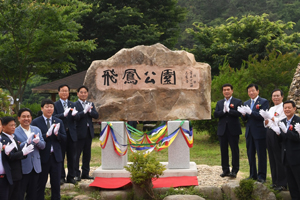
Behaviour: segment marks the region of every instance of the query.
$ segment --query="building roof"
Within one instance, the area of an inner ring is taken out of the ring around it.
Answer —
[[[33,88],[32,87],[32,92],[35,93],[42,93],[53,94],[53,93],[57,94],[58,92],[58,88],[60,85],[67,84],[70,88],[70,93],[77,93],[77,88],[78,88],[83,85],[84,79],[87,71],[82,71],[82,72],[57,80],[40,86]]]

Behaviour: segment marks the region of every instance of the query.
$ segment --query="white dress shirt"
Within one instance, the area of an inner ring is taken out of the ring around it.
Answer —
[[[20,126],[23,130],[27,137],[28,139],[31,134],[31,130],[30,125],[28,130],[23,128],[20,124]]]
[[[52,122],[52,115],[49,119],[49,122],[51,128]],[[48,118],[43,115],[43,117],[45,121],[45,122],[47,126],[47,120]],[[53,147],[51,144],[51,151],[49,152],[53,152]]]
[[[274,121],[272,120],[268,120],[268,124],[266,126],[265,124],[265,120],[264,123],[265,127],[270,127],[273,123],[273,125],[278,126],[278,124],[282,119],[286,118],[286,115],[284,114],[283,107],[283,103],[281,103],[277,105],[271,107],[268,112],[274,117]]]

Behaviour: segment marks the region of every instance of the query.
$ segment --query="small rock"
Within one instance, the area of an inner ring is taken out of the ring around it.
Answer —
[[[202,194],[206,197],[210,199],[219,200],[223,200],[223,194],[221,188],[212,186],[197,186],[196,185],[195,190],[200,192],[200,194]]]
[[[127,199],[127,192],[125,191],[120,190],[114,191],[112,191],[108,190],[110,191],[100,191],[100,195],[102,200],[107,200],[118,199],[116,198],[120,199],[125,200]]]
[[[90,197],[86,195],[78,195],[80,196],[76,196],[72,199],[75,200],[95,200],[95,199]]]
[[[166,197],[162,200],[205,200],[205,199],[199,196],[195,195],[171,195]]]

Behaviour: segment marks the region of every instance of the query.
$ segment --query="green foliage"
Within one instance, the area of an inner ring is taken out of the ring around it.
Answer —
[[[25,104],[21,104],[21,108],[29,108],[32,112],[32,119],[36,118],[38,115],[37,115],[38,113],[41,109],[41,103],[35,103],[31,104],[27,103]]]
[[[246,87],[251,83],[256,83],[259,87],[260,91],[259,95],[269,100],[271,105],[271,92],[275,89],[279,89],[283,90],[285,98],[286,99],[293,76],[295,72],[296,67],[300,61],[300,56],[295,53],[289,53],[283,54],[274,49],[271,52],[267,51],[268,55],[263,59],[259,60],[257,56],[249,56],[248,61],[244,62],[244,65],[239,69],[232,69],[226,61],[220,68],[220,72],[219,76],[215,76],[212,82],[212,101],[216,101],[222,99],[223,97],[221,90],[222,84],[229,83],[233,85],[234,91],[233,96],[242,100],[243,102],[249,98],[247,92]]]
[[[130,161],[134,163],[128,165],[124,167],[126,170],[130,172],[131,176],[131,181],[136,184],[142,187],[143,188],[145,187],[147,182],[152,179],[154,178],[158,178],[162,175],[164,170],[166,169],[164,165],[163,165],[158,161],[156,159],[153,154],[151,154],[147,155],[147,156],[140,152],[136,152],[138,153],[133,153],[130,157]]]
[[[159,42],[172,49],[178,40],[180,30],[179,23],[185,20],[186,9],[177,5],[177,0],[128,0],[124,1],[114,0],[84,0],[84,2],[93,4],[92,11],[81,20],[79,21],[84,27],[80,33],[80,39],[96,39],[97,44],[100,44],[95,51],[91,53],[83,53],[77,54],[76,65],[82,70],[86,70],[93,60],[106,59],[110,57],[123,48],[130,48],[139,45],[151,45]]]
[[[194,22],[194,28],[188,28],[186,31],[193,36],[195,44],[192,49],[186,49],[195,55],[196,60],[209,63],[212,68],[212,74],[215,75],[218,73],[218,67],[227,59],[231,67],[239,69],[242,66],[243,60],[248,60],[248,56],[252,55],[253,56],[257,55],[258,62],[259,61],[268,55],[268,50],[276,49],[283,53],[299,50],[299,45],[298,40],[300,33],[293,33],[288,35],[284,32],[292,29],[295,23],[291,22],[285,23],[281,21],[271,22],[268,18],[267,20],[268,15],[264,14],[260,16],[255,16],[251,15],[243,16],[239,21],[237,17],[231,17],[227,19],[227,23],[217,26],[208,26],[200,22]]]
[[[79,40],[78,31],[83,27],[76,22],[81,16],[89,12],[91,6],[84,3],[78,0],[62,0],[58,1],[54,0],[46,1],[35,1],[25,0],[21,1],[15,0],[0,1],[0,37],[0,85],[9,91],[10,95],[15,99],[17,98],[22,99],[23,94],[29,78],[37,74],[41,75],[51,73],[64,73],[75,67],[72,61],[71,53],[82,51],[90,51],[96,48],[93,40]]]
[[[242,200],[250,200],[255,199],[254,194],[253,196],[254,184],[255,180],[250,179],[248,180],[244,179],[240,181],[239,186],[234,190],[235,196],[236,194],[237,199]]]
[[[2,88],[0,88],[0,117],[2,117],[6,116],[10,114],[9,108],[10,102],[9,103],[8,93],[2,90]]]
[[[201,120],[193,121],[191,122],[194,129],[198,129],[200,131],[207,131],[210,137],[210,141],[213,142],[218,141],[217,131],[218,125],[218,119],[214,117],[214,113],[216,106],[216,102],[211,102],[211,119],[209,120]]]
[[[25,88],[24,95],[23,94],[23,99],[21,100],[22,104],[27,104],[40,103],[43,99],[50,98],[51,98],[49,94],[32,93],[31,89],[41,85],[45,84],[49,82],[46,78],[39,75],[35,75],[29,79]]]

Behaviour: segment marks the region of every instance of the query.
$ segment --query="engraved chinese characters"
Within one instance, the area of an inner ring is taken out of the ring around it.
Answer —
[[[163,69],[161,67],[155,66],[139,65],[141,66],[134,66],[114,68],[113,69],[99,68],[97,71],[96,83],[99,90],[105,90],[113,88],[118,90],[135,89],[154,89],[158,88],[181,89],[198,89],[200,76],[199,70],[190,67],[186,67],[176,66],[171,68]]]

